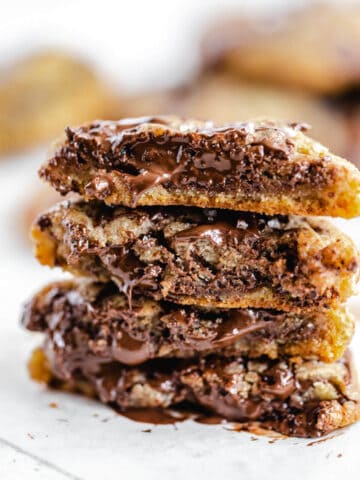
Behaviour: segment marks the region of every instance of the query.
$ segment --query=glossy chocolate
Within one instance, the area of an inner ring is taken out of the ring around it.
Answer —
[[[202,225],[183,230],[174,236],[173,243],[178,243],[182,241],[191,242],[203,239],[209,240],[219,246],[229,246],[234,244],[237,245],[243,241],[245,237],[255,237],[260,234],[260,230],[253,228],[240,229],[226,222],[219,222],[208,225]]]

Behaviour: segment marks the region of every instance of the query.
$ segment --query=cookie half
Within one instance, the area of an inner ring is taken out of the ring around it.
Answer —
[[[77,367],[65,373],[61,370],[62,360],[57,358],[57,350],[54,342],[48,341],[46,347],[35,351],[29,363],[30,374],[35,380],[68,390],[79,391],[92,396],[98,396],[101,401],[122,409],[153,408],[166,408],[188,402],[228,419],[243,422],[260,422],[260,426],[288,435],[302,437],[316,437],[353,423],[360,418],[359,391],[349,354],[336,363],[325,363],[317,361],[305,361],[298,357],[285,360],[271,360],[267,359],[251,360],[245,357],[222,358],[215,356],[191,360],[157,360],[135,367],[127,367],[118,362],[104,363],[83,356],[83,352],[79,349]]]
[[[64,195],[71,191],[80,193],[86,200],[97,199],[113,205],[137,206],[152,205],[182,205],[209,208],[224,208],[270,214],[287,214],[353,217],[360,214],[360,172],[349,162],[330,153],[328,149],[308,137],[302,132],[303,126],[295,124],[280,124],[266,119],[229,125],[215,125],[211,122],[184,121],[176,117],[144,117],[113,122],[95,122],[76,128],[67,128],[65,140],[40,170],[40,175]]]
[[[68,368],[76,364],[79,348],[90,357],[101,357],[102,361],[117,361],[129,365],[135,365],[157,357],[175,357],[184,358],[209,355],[215,353],[222,356],[246,355],[252,358],[266,355],[270,358],[276,358],[281,355],[300,355],[306,358],[316,358],[325,361],[333,361],[341,358],[354,332],[354,319],[343,305],[336,309],[299,314],[259,309],[234,309],[228,310],[181,306],[167,302],[159,302],[135,296],[130,310],[126,297],[118,292],[115,284],[102,284],[83,281],[53,282],[36,294],[25,310],[23,320],[24,326],[30,330],[44,332],[56,343],[57,355]]]
[[[158,207],[131,209],[124,207],[107,207],[99,202],[80,202],[63,202],[38,218],[33,228],[36,256],[42,264],[60,267],[78,275],[87,276],[103,282],[114,281],[120,290],[127,295],[130,303],[133,294],[144,295],[177,303],[226,308],[264,308],[300,312],[304,309],[328,308],[343,302],[352,294],[359,275],[359,261],[357,249],[351,240],[325,219],[288,216],[268,216],[222,210],[170,207]]]

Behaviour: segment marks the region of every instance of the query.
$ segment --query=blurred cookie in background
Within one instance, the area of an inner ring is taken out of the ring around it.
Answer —
[[[177,114],[181,113],[181,103],[189,87],[179,87],[181,88],[162,90],[144,91],[125,96],[122,99],[122,110],[124,118],[147,116]]]
[[[349,158],[360,168],[360,102],[355,111],[353,111],[349,118],[349,129],[352,139],[348,153]]]
[[[233,18],[219,23],[209,30],[203,42],[202,76],[209,85],[202,93],[197,87],[198,97],[194,101],[201,116],[203,108],[210,111],[212,102],[223,102],[223,113],[236,108],[241,99],[244,109],[249,105],[248,116],[272,114],[280,118],[292,118],[304,121],[314,126],[310,135],[330,146],[337,154],[345,156],[360,166],[360,95],[352,93],[360,89],[360,4],[342,3],[338,5],[314,2],[299,9],[253,16]],[[205,94],[206,89],[213,89],[217,79],[226,77],[234,80],[226,80],[227,92],[219,87],[216,96]],[[233,97],[233,107],[229,101]],[[212,100],[204,100],[205,96]]]
[[[314,3],[290,12],[261,14],[251,17],[240,17],[219,23],[209,30],[203,42],[204,61],[206,68],[216,68],[222,71],[229,71],[241,78],[297,88],[323,94],[331,94],[338,93],[360,84],[360,5],[342,3],[337,6],[321,3]]]
[[[293,121],[305,122],[311,125],[310,136],[329,146],[336,154],[344,155],[348,146],[347,128],[343,116],[325,102],[317,97],[288,89],[280,89],[262,84],[253,84],[239,80],[230,75],[213,73],[209,73],[195,79],[186,86],[172,91],[148,93],[131,97],[124,101],[124,107],[127,116],[132,117],[143,116],[151,114],[174,114],[189,118],[196,118],[205,120],[211,118],[215,121],[221,123],[240,121],[258,117],[270,117]]]
[[[3,72],[0,78],[0,155],[13,152],[33,145],[61,134],[65,125],[81,123],[96,118],[113,118],[119,115],[118,109],[119,101],[109,89],[105,82],[98,78],[89,66],[66,54],[58,52],[50,52],[37,54],[27,58],[15,66],[7,73]]]
[[[335,96],[329,100],[333,106],[343,113],[347,128],[348,140],[348,145],[345,157],[351,159],[360,169],[360,88],[356,88],[348,91],[341,95]]]
[[[311,125],[310,136],[327,145],[337,154],[344,154],[347,148],[347,131],[343,116],[321,99],[308,94],[288,89],[280,89],[263,84],[257,84],[244,81],[239,81],[228,75],[220,74],[213,74],[200,78],[187,93],[179,104],[183,115],[189,117],[212,118],[219,123],[239,121],[259,117],[269,117],[292,121],[305,122]]]

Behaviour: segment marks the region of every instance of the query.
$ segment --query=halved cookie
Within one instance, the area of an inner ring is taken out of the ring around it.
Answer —
[[[325,363],[317,361],[305,361],[299,357],[279,360],[260,359],[252,360],[245,357],[220,358],[216,356],[187,360],[155,360],[136,367],[127,367],[118,362],[105,363],[88,356],[79,348],[77,363],[72,370],[64,372],[61,368],[63,360],[58,358],[56,342],[48,339],[45,348],[35,351],[28,365],[32,378],[53,386],[97,396],[104,402],[122,409],[157,407],[167,408],[187,401],[230,420],[245,422],[258,421],[262,427],[289,435],[303,437],[316,437],[357,421],[360,417],[359,390],[349,354],[336,363]]]
[[[328,149],[303,134],[303,126],[294,124],[285,125],[266,120],[252,121],[229,125],[215,125],[211,122],[184,121],[176,117],[145,118],[95,122],[76,128],[67,128],[66,140],[59,146],[54,155],[40,170],[40,175],[61,193],[78,192],[86,199],[99,199],[109,204],[130,206],[153,205],[181,205],[250,211],[269,214],[287,214],[353,217],[360,214],[360,172],[349,162],[330,153]]]
[[[98,202],[80,202],[63,202],[40,217],[34,225],[33,234],[37,257],[41,263],[51,266],[59,266],[78,275],[88,276],[104,282],[113,280],[128,297],[130,302],[133,293],[183,304],[191,304],[227,308],[270,308],[280,310],[301,312],[304,308],[317,310],[341,303],[352,293],[359,274],[359,261],[357,249],[349,238],[324,219],[287,216],[270,217],[247,213],[179,207],[159,207],[131,209],[124,207],[108,207]]]
[[[56,341],[57,355],[66,367],[76,364],[79,348],[90,357],[100,356],[103,361],[117,361],[129,365],[135,365],[157,357],[177,357],[182,358],[208,355],[214,353],[223,356],[247,355],[252,358],[264,355],[275,358],[281,355],[300,355],[306,358],[317,358],[327,362],[341,358],[353,334],[354,320],[343,305],[335,309],[299,314],[260,309],[221,309],[181,306],[167,302],[159,302],[135,296],[130,310],[126,297],[118,292],[115,284],[102,284],[85,281],[65,281],[50,284],[36,294],[25,310],[23,320],[24,326],[30,330],[45,332],[49,338]]]

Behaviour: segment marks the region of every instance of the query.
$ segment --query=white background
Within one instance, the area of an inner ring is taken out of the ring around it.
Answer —
[[[270,444],[268,438],[262,437],[253,442],[248,434],[225,431],[222,426],[204,426],[188,422],[177,426],[154,426],[151,433],[142,433],[146,426],[128,421],[104,406],[84,398],[46,391],[28,379],[25,364],[32,348],[41,339],[20,329],[19,318],[22,302],[51,278],[58,278],[62,274],[37,265],[23,236],[20,212],[29,197],[35,181],[37,165],[45,159],[46,147],[0,161],[0,475],[0,480],[80,478],[84,479],[137,478],[158,479],[214,478],[271,479],[307,479],[360,478],[360,424],[350,427],[325,442],[309,446],[309,440],[289,439]],[[63,46],[91,60],[119,86],[131,90],[175,84],[190,73],[198,58],[197,42],[205,25],[222,13],[225,4],[232,9],[261,7],[273,9],[290,5],[285,1],[177,1],[119,1],[100,0],[34,1],[0,0],[0,59],[5,64],[40,46]],[[338,222],[360,242],[359,221]],[[353,298],[351,305],[360,312],[360,302]],[[49,408],[49,402],[58,402],[58,409]],[[354,342],[354,350],[359,350],[360,342],[358,338]],[[356,351],[359,365],[360,356]]]

